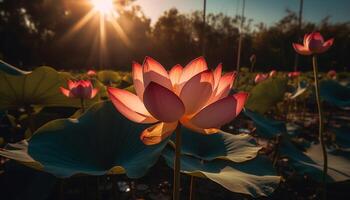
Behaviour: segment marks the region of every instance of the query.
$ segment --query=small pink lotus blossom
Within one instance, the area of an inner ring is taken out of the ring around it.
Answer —
[[[220,63],[214,71],[207,69],[207,64],[204,58],[200,57],[192,61],[184,67],[180,65],[175,65],[168,73],[161,64],[147,56],[142,66],[134,61],[132,71],[133,81],[136,95],[125,90],[109,87],[108,92],[112,102],[118,111],[130,120],[139,123],[157,123],[143,131],[140,137],[143,142],[148,145],[157,144],[174,132],[179,123],[188,128],[203,134],[209,134],[216,133],[220,127],[234,119],[241,111],[247,98],[248,94],[243,92],[237,93],[233,95],[229,95],[237,73],[231,72],[222,75],[222,66]]]
[[[93,88],[91,81],[87,80],[82,80],[76,81],[68,80],[67,85],[68,83],[68,89],[66,89],[62,87],[60,87],[60,89],[63,94],[68,97],[75,98],[87,99],[91,99],[95,97],[98,91],[98,89],[97,88]]]
[[[332,79],[336,79],[337,73],[335,70],[330,70],[327,74],[328,77]]]
[[[270,70],[269,77],[274,77],[277,73],[277,71],[276,70],[272,70],[271,72]]]
[[[93,77],[97,75],[96,71],[94,70],[88,70],[88,72],[86,73],[88,76]]]
[[[288,75],[289,78],[295,78],[300,76],[301,74],[301,72],[297,71],[293,71],[295,72],[289,72]]]
[[[326,51],[333,45],[334,39],[333,37],[325,42],[323,36],[318,32],[313,32],[309,34],[305,34],[303,42],[303,45],[297,44],[298,43],[293,43],[293,46],[296,52],[302,55],[307,55],[318,54],[322,53]]]
[[[265,80],[269,77],[269,74],[266,74],[260,73],[256,75],[254,81],[256,84],[261,82]]]

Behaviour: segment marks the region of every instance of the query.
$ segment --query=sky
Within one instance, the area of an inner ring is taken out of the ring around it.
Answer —
[[[253,23],[257,23],[262,22],[268,25],[272,25],[280,19],[286,14],[285,10],[288,9],[298,12],[300,0],[246,0],[246,6],[245,13],[246,17],[254,19]],[[305,21],[318,22],[328,15],[331,16],[330,22],[341,22],[350,21],[350,0],[304,0],[304,6],[303,17]],[[176,8],[181,12],[188,13],[197,10],[203,9],[203,0],[136,0],[135,4],[139,4],[142,8],[146,16],[150,17],[153,25],[160,15],[165,11],[171,8]],[[244,0],[207,0],[207,12],[216,13],[222,13],[233,16],[241,13],[242,1]]]

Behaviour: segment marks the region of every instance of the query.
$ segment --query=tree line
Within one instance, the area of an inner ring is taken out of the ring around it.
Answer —
[[[106,18],[104,28],[105,32],[103,38],[101,35],[99,15],[93,16],[83,27],[75,28],[78,23],[91,10],[91,6],[81,3],[83,1],[53,0],[1,0],[0,5],[0,59],[28,70],[39,65],[48,65],[59,69],[72,70],[89,69],[93,68],[98,69],[130,70],[130,65],[133,60],[141,62],[146,55],[153,57],[169,68],[178,63],[185,65],[190,60],[204,54],[210,66],[214,67],[221,61],[224,65],[224,69],[231,70],[236,68],[236,64],[240,22],[244,19],[241,66],[250,67],[249,56],[256,54],[255,70],[264,71],[273,69],[285,71],[293,70],[295,55],[291,42],[301,41],[304,34],[313,31],[320,31],[325,38],[334,37],[335,43],[331,50],[321,56],[319,62],[320,68],[325,71],[330,69],[345,70],[350,64],[348,57],[350,50],[350,22],[331,23],[328,16],[318,23],[304,22],[299,30],[298,18],[295,12],[286,9],[286,15],[273,25],[268,26],[263,23],[256,23],[251,19],[238,16],[229,16],[221,13],[217,14],[209,13],[206,17],[206,24],[203,23],[201,10],[185,14],[174,8],[164,12],[152,26],[149,17],[144,15],[142,8],[126,1],[116,7],[119,15],[116,19]],[[309,70],[311,65],[309,59],[300,56],[298,68],[302,70]],[[205,43],[205,52],[201,51]],[[111,23],[112,19],[117,23]]]

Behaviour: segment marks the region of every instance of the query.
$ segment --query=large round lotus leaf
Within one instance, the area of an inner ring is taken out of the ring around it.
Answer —
[[[0,71],[4,72],[8,74],[15,75],[21,75],[29,73],[29,72],[21,70],[1,60],[0,61]]]
[[[273,107],[279,102],[283,100],[285,92],[286,92],[287,88],[287,80],[282,78],[270,78],[258,84],[254,87],[251,89],[249,97],[245,106],[247,108],[251,110],[262,114],[269,110]]]
[[[221,131],[217,133],[209,135],[205,135],[194,132],[188,129],[184,128],[182,130],[182,143],[181,147],[182,154],[191,155],[200,159],[210,161],[218,158],[221,159],[230,160],[234,162],[243,162],[252,159],[256,157],[261,147],[257,147],[253,138],[247,134],[243,134],[235,135]],[[173,142],[175,139],[175,133],[172,138]]]
[[[280,134],[283,134],[287,132],[285,123],[281,121],[277,121],[272,119],[269,119],[263,116],[258,113],[250,111],[247,109],[245,109],[243,113],[253,121],[256,127],[257,132],[259,136],[270,139]]]
[[[99,71],[97,74],[97,79],[103,83],[103,84],[108,85],[120,83],[122,78],[120,74],[117,72],[110,70],[102,70],[104,71]]]
[[[322,99],[332,105],[340,107],[349,107],[350,105],[350,88],[341,85],[335,81],[331,80],[326,80],[328,81],[321,81],[320,84],[320,94]]]
[[[307,174],[314,178],[315,180],[322,181],[323,169],[323,159],[321,145],[319,144],[310,146],[305,153],[297,149],[293,144],[288,141],[284,141],[281,149],[281,155],[289,158],[289,160],[298,173],[303,174]],[[327,181],[344,181],[350,179],[350,165],[349,152],[344,153],[340,153],[337,151],[332,152],[330,151],[326,154],[328,154],[328,172]]]
[[[1,96],[0,101],[0,110],[5,109],[29,106],[33,105],[46,106],[59,106],[80,107],[80,100],[71,98],[68,98],[61,93],[59,89],[60,86],[67,87],[66,76],[61,75],[55,70],[49,67],[39,67],[32,72],[28,74],[24,75],[10,75],[0,71],[0,92]],[[91,103],[97,100],[97,97],[93,100],[89,100],[87,103]]]
[[[201,177],[205,177],[219,184],[229,190],[233,192],[251,195],[254,197],[270,195],[278,185],[280,181],[280,177],[276,175],[271,163],[269,160],[258,157],[252,160],[241,163],[236,163],[224,160],[203,161],[203,160],[190,156],[182,155],[181,158],[181,172],[194,176]],[[174,150],[170,147],[164,148],[163,155],[169,167],[174,167]]]
[[[126,172],[127,175],[132,178],[138,178],[144,175],[149,168],[154,165],[167,142],[167,140],[157,145],[147,146],[143,144],[139,137],[141,133],[148,125],[133,123],[119,113],[110,102],[101,102],[94,105],[89,109],[78,119],[60,119],[52,121],[37,130],[29,141],[28,154],[36,161],[40,163],[44,166],[44,170],[60,177],[68,177],[77,174],[84,174],[99,175],[111,172],[118,173]]]

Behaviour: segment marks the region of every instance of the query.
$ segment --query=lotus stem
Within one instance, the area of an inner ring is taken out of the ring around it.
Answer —
[[[318,109],[319,121],[319,139],[321,144],[323,156],[324,163],[323,168],[323,175],[322,179],[323,183],[323,197],[325,200],[326,196],[326,181],[328,166],[328,161],[326,149],[324,140],[323,129],[323,117],[322,112],[320,95],[319,88],[318,75],[317,60],[317,56],[315,55],[314,54],[312,59],[314,76],[315,86],[315,90],[317,105]]]
[[[181,155],[181,124],[179,123],[176,129],[176,133],[175,150],[175,155],[174,172],[174,176],[173,195],[173,200],[179,200],[180,198],[180,169],[181,163],[180,159]]]
[[[250,72],[253,72],[254,70],[255,62],[252,62],[251,65]]]
[[[190,183],[190,189],[189,196],[189,200],[192,200],[193,198],[194,183],[195,179],[194,181],[195,177],[193,176],[191,176]]]
[[[81,105],[82,113],[86,112],[85,111],[85,103],[84,105],[85,101],[84,103],[84,98],[80,98]]]

